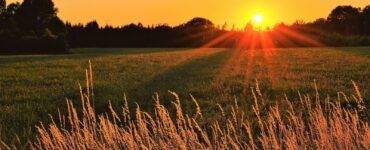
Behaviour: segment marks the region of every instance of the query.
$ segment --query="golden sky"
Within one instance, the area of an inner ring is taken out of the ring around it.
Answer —
[[[130,23],[136,23],[140,22],[146,25],[165,23],[172,25],[177,25],[185,22],[194,17],[204,17],[210,19],[216,24],[223,25],[226,21],[231,27],[233,23],[238,27],[242,27],[257,14],[262,15],[266,24],[271,25],[278,22],[292,23],[296,20],[300,20],[311,21],[317,18],[326,17],[332,9],[339,5],[352,5],[358,7],[363,7],[370,4],[370,0],[54,0],[55,3],[59,10],[59,16],[64,20],[74,23],[85,23],[92,20],[97,20],[101,25],[110,24],[117,26]],[[22,0],[7,0],[7,3]]]

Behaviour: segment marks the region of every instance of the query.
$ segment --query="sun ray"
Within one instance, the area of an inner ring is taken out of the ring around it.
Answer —
[[[291,29],[287,27],[280,27],[275,30],[278,32],[280,32],[288,37],[288,38],[293,40],[299,43],[295,43],[298,44],[301,46],[308,46],[321,47],[325,46],[324,44],[319,41],[312,38],[307,35],[300,33]]]

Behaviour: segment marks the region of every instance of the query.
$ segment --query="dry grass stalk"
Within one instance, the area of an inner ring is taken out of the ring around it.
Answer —
[[[370,131],[367,123],[360,120],[358,113],[356,111],[343,109],[339,104],[328,103],[330,110],[330,114],[325,114],[325,110],[317,103],[312,106],[308,104],[311,100],[306,95],[301,105],[305,107],[311,107],[309,112],[303,112],[296,110],[288,100],[289,108],[286,116],[283,116],[283,111],[277,106],[272,106],[266,116],[262,116],[256,105],[255,108],[258,123],[257,126],[253,126],[253,122],[243,120],[240,125],[240,118],[236,117],[236,111],[230,114],[232,118],[222,125],[218,122],[213,123],[210,128],[200,126],[196,119],[183,114],[178,96],[174,103],[176,110],[176,118],[172,119],[169,114],[168,110],[156,100],[155,110],[156,114],[153,116],[140,110],[138,105],[135,114],[135,119],[131,119],[127,117],[120,118],[118,114],[110,107],[112,118],[105,114],[97,117],[88,99],[85,103],[85,108],[83,116],[79,117],[72,103],[68,100],[69,120],[68,124],[69,128],[60,127],[54,122],[46,127],[42,124],[37,127],[39,134],[39,139],[33,144],[33,148],[38,149],[119,149],[123,148],[136,149],[250,149],[353,149],[368,149],[370,144]],[[126,116],[134,115],[129,113],[126,108],[124,111]],[[304,113],[308,113],[306,119],[304,119]],[[126,119],[127,123],[122,122]]]
[[[270,107],[267,112],[261,112],[263,99],[258,86],[258,91],[252,89],[254,100],[254,117],[245,117],[236,102],[229,114],[219,105],[223,118],[227,121],[219,120],[202,127],[197,120],[202,116],[201,109],[195,98],[191,96],[196,106],[196,115],[191,117],[183,112],[179,96],[173,92],[175,99],[173,103],[176,109],[176,118],[171,118],[168,110],[159,101],[158,94],[155,98],[154,115],[142,111],[138,105],[134,113],[130,112],[126,97],[122,113],[117,113],[110,104],[110,114],[97,115],[91,102],[92,96],[92,72],[87,71],[87,91],[85,92],[81,89],[82,114],[78,114],[72,102],[67,99],[68,112],[67,116],[60,115],[59,120],[66,120],[60,125],[54,122],[46,126],[42,124],[37,126],[38,134],[38,139],[31,144],[33,149],[370,149],[370,129],[367,122],[361,120],[358,111],[354,109],[345,109],[338,103],[327,102],[323,104],[319,102],[318,92],[312,102],[311,96],[299,94],[298,107],[285,97],[286,107],[278,105]],[[358,88],[354,83],[355,93],[352,97],[346,97],[346,101],[354,101],[363,107],[363,99]]]

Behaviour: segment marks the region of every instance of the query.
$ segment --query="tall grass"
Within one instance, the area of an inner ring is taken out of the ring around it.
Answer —
[[[192,98],[196,107],[195,114],[187,114],[182,110],[180,98],[176,93],[170,92],[174,97],[173,105],[175,110],[173,114],[161,103],[158,96],[154,97],[154,113],[149,113],[142,110],[138,104],[134,112],[129,107],[126,97],[121,111],[116,111],[110,104],[109,113],[99,115],[95,111],[93,105],[93,73],[91,66],[86,72],[86,89],[80,88],[82,110],[77,110],[71,101],[67,99],[68,115],[60,114],[58,120],[52,120],[51,124],[46,125],[41,123],[37,128],[38,132],[37,140],[30,144],[32,149],[370,149],[370,130],[367,122],[360,119],[366,110],[364,103],[364,99],[361,95],[358,87],[354,84],[354,94],[347,96],[343,93],[338,93],[338,102],[334,102],[329,98],[322,99],[317,92],[312,98],[307,94],[299,94],[296,100],[290,100],[286,97],[281,100],[277,100],[275,105],[267,106],[257,83],[256,88],[252,89],[254,102],[252,107],[254,115],[246,115],[238,103],[232,104],[231,109],[225,109],[218,104],[220,117],[216,120],[203,125],[200,120],[204,120],[202,110],[193,96]],[[346,106],[339,101],[345,101]]]

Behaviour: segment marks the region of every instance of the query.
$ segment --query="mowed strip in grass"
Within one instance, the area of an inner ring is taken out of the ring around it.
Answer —
[[[105,111],[110,100],[115,106],[120,106],[123,102],[124,93],[126,94],[131,105],[138,103],[145,109],[152,109],[152,97],[156,91],[160,96],[163,104],[170,105],[168,90],[179,93],[181,97],[184,97],[183,108],[187,111],[194,107],[189,97],[189,92],[198,100],[206,116],[212,116],[218,103],[227,108],[235,98],[241,101],[241,105],[248,105],[252,104],[250,89],[258,81],[265,97],[272,102],[286,93],[288,97],[297,98],[297,91],[306,92],[314,92],[314,82],[316,81],[320,93],[336,96],[338,91],[352,92],[351,80],[355,81],[361,87],[361,91],[365,99],[369,95],[370,67],[370,48],[302,48],[280,49],[250,50],[218,49],[97,49],[74,49],[74,54],[68,55],[42,56],[0,56],[0,127],[1,139],[8,139],[17,133],[22,140],[33,135],[33,127],[40,121],[49,121],[48,113],[57,116],[59,108],[64,111],[66,98],[73,100],[78,104],[78,81],[84,86],[85,70],[88,66],[88,60],[91,60],[94,71],[94,89],[95,93],[94,104],[99,112]]]

